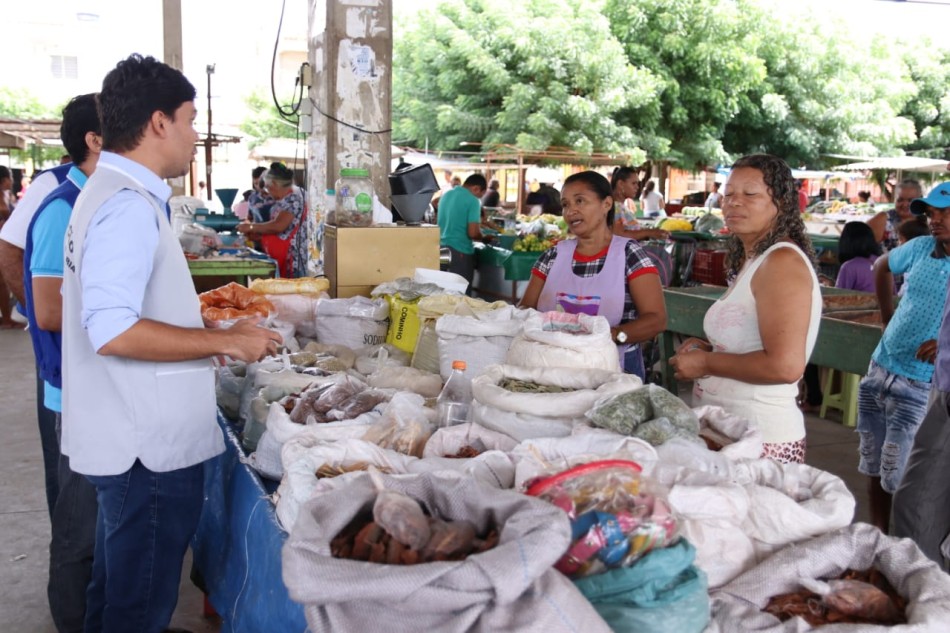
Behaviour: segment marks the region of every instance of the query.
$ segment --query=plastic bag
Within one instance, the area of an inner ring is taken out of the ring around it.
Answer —
[[[511,451],[517,446],[517,442],[507,435],[495,432],[474,423],[463,424],[437,429],[426,444],[423,454],[423,458],[434,457],[447,457],[456,456],[461,450],[477,441],[487,450],[498,450],[506,453]]]
[[[421,457],[426,443],[435,429],[428,419],[423,398],[417,394],[402,392],[394,395],[379,422],[368,430],[362,439],[384,448],[415,457]]]
[[[262,295],[274,306],[275,314],[281,320],[293,324],[297,334],[309,337],[316,337],[315,323],[316,315],[316,305],[320,298],[327,297],[326,292],[319,295],[297,294],[268,294]],[[279,280],[283,281],[296,281],[294,280]]]
[[[217,403],[223,415],[233,421],[238,420],[240,411],[240,401],[246,374],[246,364],[242,362],[234,362],[220,366],[217,371],[216,392]]]
[[[364,347],[355,351],[356,357],[354,367],[358,372],[364,375],[369,375],[385,367],[404,367],[410,364],[411,355],[389,344],[384,344]]]
[[[612,569],[598,575],[578,579],[573,582],[614,631],[662,633],[701,633],[709,622],[709,600],[705,576],[693,563],[695,550],[686,539],[680,539],[668,547],[651,551],[628,568]]]
[[[553,476],[540,479],[529,485],[527,495],[540,497],[564,510],[572,522],[572,544],[566,553],[554,566],[567,576],[576,578],[601,573],[609,568],[627,567],[649,551],[669,545],[676,537],[677,523],[662,492],[641,479],[641,467],[632,461],[606,460],[577,466]]]
[[[322,423],[330,421],[329,411],[339,407],[352,397],[366,389],[365,384],[349,376],[344,376],[339,379],[301,393],[290,414],[291,421],[300,424],[307,424]]]
[[[598,401],[586,415],[593,425],[619,433],[643,438],[656,446],[674,437],[681,437],[701,442],[698,436],[700,428],[699,420],[694,412],[678,397],[657,385],[649,384],[640,389],[618,395],[606,397]]]
[[[409,367],[383,367],[366,378],[370,386],[378,388],[394,389],[398,391],[409,391],[427,398],[435,398],[440,394],[443,384],[440,376]]]
[[[371,469],[370,474],[378,493],[373,506],[373,517],[375,522],[395,539],[404,545],[416,551],[420,550],[429,542],[432,535],[428,519],[418,502],[400,492],[385,489],[382,480],[379,476],[377,471]]]
[[[207,321],[224,321],[255,316],[267,317],[276,311],[274,306],[264,297],[235,282],[231,282],[225,286],[199,294],[199,299],[201,307],[202,317]]]

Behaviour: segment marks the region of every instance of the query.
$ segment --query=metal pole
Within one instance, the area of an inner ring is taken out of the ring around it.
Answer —
[[[207,134],[205,144],[206,178],[205,178],[207,200],[212,201],[212,118],[211,95],[211,75],[214,73],[215,67],[214,63],[206,66],[207,78],[207,100],[208,104],[207,111]]]

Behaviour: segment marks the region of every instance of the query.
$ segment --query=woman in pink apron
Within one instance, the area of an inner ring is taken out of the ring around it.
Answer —
[[[307,270],[308,245],[306,219],[306,208],[302,190],[293,183],[293,172],[282,163],[274,162],[263,176],[267,191],[275,201],[270,213],[270,221],[263,223],[243,222],[236,227],[238,231],[260,241],[265,252],[278,263],[280,277],[289,278],[306,276]]]
[[[643,378],[645,373],[639,343],[652,339],[666,327],[666,312],[661,283],[656,266],[637,241],[613,235],[614,205],[610,183],[601,175],[590,170],[571,175],[565,182],[561,193],[562,215],[575,239],[564,240],[541,254],[532,271],[532,275],[520,305],[544,311],[560,311],[604,316],[611,326],[611,334],[618,347],[620,361],[627,371]]]

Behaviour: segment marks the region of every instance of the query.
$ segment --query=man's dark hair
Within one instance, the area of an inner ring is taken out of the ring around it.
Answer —
[[[137,147],[144,135],[146,125],[154,112],[161,111],[173,121],[177,110],[183,103],[195,100],[196,92],[194,87],[181,72],[149,56],[134,54],[121,62],[105,76],[98,101],[103,137],[103,148],[110,151],[121,152],[131,151]]]
[[[3,180],[7,178],[12,178],[11,172],[9,168],[0,164],[0,180]]]
[[[267,171],[267,167],[259,166],[252,169],[252,179],[254,182],[258,181],[263,174]]]
[[[87,133],[102,134],[95,93],[90,93],[73,97],[62,110],[62,122],[60,132],[62,142],[72,162],[76,165],[83,163],[88,157],[89,149],[86,140]]]
[[[470,187],[479,187],[483,189],[487,189],[487,181],[485,177],[480,174],[476,173],[467,177],[462,185],[467,188]]]

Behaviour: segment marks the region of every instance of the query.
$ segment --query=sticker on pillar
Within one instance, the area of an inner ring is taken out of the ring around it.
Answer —
[[[354,45],[350,49],[350,66],[353,73],[356,77],[363,78],[372,77],[376,75],[375,70],[375,61],[372,48],[368,46]]]

